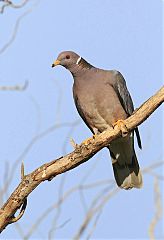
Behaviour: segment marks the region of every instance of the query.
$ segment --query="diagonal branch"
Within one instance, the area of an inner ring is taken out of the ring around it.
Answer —
[[[77,146],[76,146],[75,150],[71,153],[54,160],[41,166],[28,175],[24,176],[20,183],[11,195],[7,201],[2,207],[0,211],[0,231],[1,233],[10,222],[11,224],[11,220],[16,212],[21,207],[25,200],[28,196],[38,185],[46,180],[51,180],[58,175],[70,170],[74,168],[87,161],[100,150],[104,147],[108,146],[110,142],[117,138],[121,136],[121,130],[117,128],[113,128],[115,129],[105,131],[97,136],[97,137],[90,140],[87,145],[83,143]],[[164,99],[164,87],[162,87],[155,95],[150,98],[138,109],[129,118],[125,120],[126,128],[127,126],[128,131],[132,131],[134,129],[143,122],[163,103]]]

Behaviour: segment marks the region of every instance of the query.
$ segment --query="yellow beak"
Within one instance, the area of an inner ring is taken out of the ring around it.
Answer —
[[[60,64],[60,62],[61,61],[57,60],[52,64],[52,67],[54,67]]]

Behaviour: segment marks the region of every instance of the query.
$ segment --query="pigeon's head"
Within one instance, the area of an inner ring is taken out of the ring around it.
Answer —
[[[81,59],[81,57],[77,54],[71,51],[63,51],[65,52],[61,52],[58,56],[57,59],[52,65],[52,67],[54,67],[58,65],[60,65],[68,69],[69,70],[73,69],[71,68],[73,67],[77,65],[78,65],[78,64]]]

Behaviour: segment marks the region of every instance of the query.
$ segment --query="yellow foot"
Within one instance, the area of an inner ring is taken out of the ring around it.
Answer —
[[[128,130],[124,122],[124,120],[119,120],[113,124],[113,127],[116,128],[116,127],[120,129],[122,134],[122,138],[123,137],[127,136],[128,132]]]
[[[89,144],[91,140],[95,139],[97,135],[93,135],[93,137],[88,138],[82,142],[84,145],[88,145]]]

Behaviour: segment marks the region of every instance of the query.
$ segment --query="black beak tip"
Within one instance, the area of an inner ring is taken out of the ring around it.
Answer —
[[[52,68],[56,66],[55,65],[53,62],[52,67]]]

